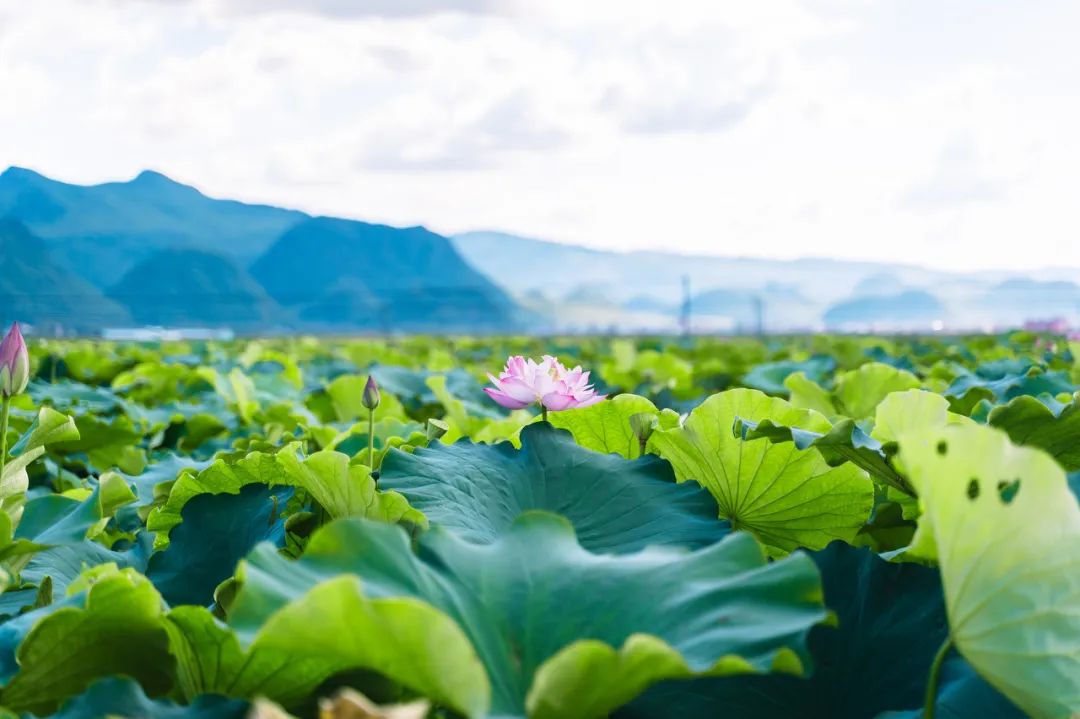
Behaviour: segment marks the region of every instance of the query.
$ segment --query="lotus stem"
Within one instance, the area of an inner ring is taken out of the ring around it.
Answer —
[[[9,421],[10,401],[10,397],[4,396],[2,399],[2,409],[0,409],[0,477],[2,477],[7,461],[7,440]]]
[[[924,706],[924,719],[934,719],[936,711],[936,702],[939,679],[944,660],[953,647],[951,636],[947,636],[938,651],[931,666],[928,678]]]
[[[374,472],[374,409],[369,410],[368,434],[369,464],[369,468],[372,473]]]
[[[542,421],[547,422],[548,420],[548,409],[547,407],[542,405]]]

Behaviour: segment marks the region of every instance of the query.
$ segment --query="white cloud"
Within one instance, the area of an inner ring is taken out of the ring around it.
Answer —
[[[1080,264],[1070,190],[1080,155],[1076,137],[1080,106],[1070,89],[1077,63],[1071,37],[1080,9],[1064,0],[981,13],[977,1],[765,0],[761,2],[569,0],[369,0],[271,0],[55,0],[47,4],[0,0],[0,164],[23,164],[66,180],[87,182],[124,177],[151,166],[217,194],[402,224],[425,222],[445,232],[488,226],[598,246],[777,256],[832,255],[969,267]]]

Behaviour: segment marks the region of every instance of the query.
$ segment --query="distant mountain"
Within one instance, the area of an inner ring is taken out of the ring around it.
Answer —
[[[865,296],[832,305],[824,314],[825,325],[828,329],[840,331],[861,330],[868,327],[895,330],[922,330],[932,326],[936,322],[943,322],[947,311],[937,297],[925,291],[912,290],[890,295]]]
[[[691,292],[698,293],[713,289],[760,291],[768,285],[786,286],[823,305],[846,298],[866,276],[888,271],[908,284],[924,284],[950,275],[946,273],[913,266],[814,258],[789,260],[693,255],[648,251],[619,252],[598,250],[495,232],[470,232],[453,236],[454,244],[468,262],[490,278],[508,278],[519,291],[539,288],[550,294],[564,294],[582,285],[604,286],[613,299],[625,301],[637,296],[648,295],[676,305],[681,302],[683,276],[690,278]],[[740,251],[746,248],[728,245],[719,234],[715,246],[718,252]]]
[[[597,250],[497,232],[482,231],[457,234],[452,240],[466,260],[520,298],[541,290],[546,297],[563,299],[553,305],[555,321],[570,317],[569,327],[578,324],[574,314],[589,310],[596,302],[578,302],[583,286],[618,303],[623,314],[617,321],[605,318],[624,330],[677,331],[678,309],[683,302],[684,278],[688,278],[692,297],[692,325],[702,331],[738,331],[756,327],[759,302],[763,327],[768,331],[810,330],[840,327],[864,330],[876,326],[928,331],[943,321],[945,329],[961,330],[1003,328],[1034,318],[1061,317],[1080,324],[1080,295],[1066,286],[1078,271],[1066,267],[1023,273],[992,271],[968,273],[941,271],[908,264],[810,258],[787,260],[678,254],[652,251],[621,252]],[[728,240],[720,230],[702,230],[715,233],[715,251],[738,255],[748,249]]]
[[[295,310],[303,320],[321,325],[346,324],[358,329],[391,330],[496,331],[514,326],[517,309],[505,293],[467,264],[447,239],[422,227],[400,228],[321,216],[302,222],[285,233],[251,267],[252,275],[280,305]]]
[[[516,329],[523,312],[507,294],[466,263],[448,239],[421,227],[398,228],[338,218],[313,218],[299,211],[212,198],[156,172],[144,171],[131,181],[82,186],[55,181],[32,171],[13,167],[0,174],[0,218],[7,218],[10,232],[1,288],[20,298],[14,312],[24,321],[44,321],[86,331],[127,324],[221,326],[249,332],[284,331],[508,331]],[[45,307],[45,287],[62,296]],[[9,279],[9,267],[23,271],[23,278]]]
[[[135,265],[107,293],[112,299],[126,307],[136,324],[168,326],[221,326],[239,329],[266,327],[281,320],[270,297],[243,269],[227,257],[194,249],[167,249],[158,251]]]
[[[12,320],[28,321],[46,328],[62,325],[70,330],[87,331],[107,324],[122,324],[130,321],[124,308],[102,295],[101,291],[55,262],[44,242],[33,234],[20,222],[10,219],[0,219],[0,320],[5,328]]]
[[[56,181],[27,169],[13,167],[0,174],[0,216],[18,219],[56,250],[56,260],[98,287],[110,287],[129,269],[158,250],[185,247],[206,250],[229,256],[246,265],[274,242],[285,230],[308,216],[298,211],[209,198],[194,188],[176,182],[157,172],[144,171],[131,181],[82,186]]]

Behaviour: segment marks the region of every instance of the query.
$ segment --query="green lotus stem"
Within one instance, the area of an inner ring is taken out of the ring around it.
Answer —
[[[547,422],[548,420],[548,409],[547,407],[542,405],[542,421]]]
[[[944,660],[953,646],[951,636],[947,636],[938,651],[931,666],[928,679],[924,704],[924,719],[934,719],[936,710],[936,704],[937,692],[940,675]]]
[[[4,396],[2,400],[2,409],[0,409],[0,477],[2,477],[7,461],[7,438],[9,421],[10,401],[10,397]]]
[[[374,409],[369,410],[368,437],[369,461],[369,468],[371,472],[374,472]]]

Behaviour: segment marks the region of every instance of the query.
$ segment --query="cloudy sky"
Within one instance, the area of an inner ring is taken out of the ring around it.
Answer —
[[[445,233],[487,228],[613,249],[662,248],[688,253],[782,257],[829,256],[901,261],[960,269],[1080,265],[1077,169],[1080,165],[1080,54],[1075,50],[1080,4],[1070,0],[679,0],[132,0],[0,0],[0,165],[24,165],[66,181],[85,183],[128,178],[144,168],[154,168],[212,194],[396,224],[425,224]]]

